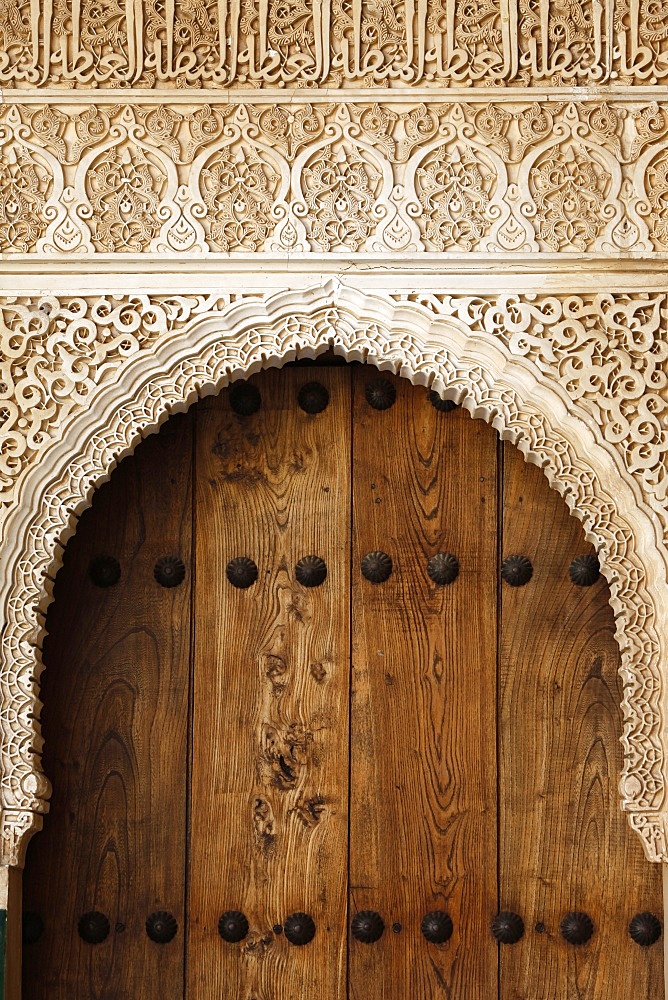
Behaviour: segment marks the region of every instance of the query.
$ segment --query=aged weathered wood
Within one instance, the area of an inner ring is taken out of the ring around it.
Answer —
[[[641,949],[630,937],[627,926],[634,915],[647,909],[662,917],[661,874],[659,866],[648,865],[617,804],[617,785],[621,762],[621,684],[618,674],[619,655],[606,583],[602,577],[591,586],[576,586],[568,576],[573,558],[593,551],[577,522],[537,468],[525,465],[520,453],[508,444],[504,451],[503,554],[525,554],[533,563],[532,581],[520,588],[501,585],[500,677],[499,702],[500,906],[517,911],[525,920],[526,934],[518,944],[500,948],[501,997],[509,1000],[535,1000],[536,996],[573,1000],[608,1000],[613,997],[655,1000],[663,992],[662,943]],[[567,944],[558,927],[568,911],[584,911],[593,921],[595,932],[585,945]]]
[[[26,947],[25,1000],[209,999],[218,996],[260,1000],[434,1000],[502,997],[506,1000],[652,1000],[662,994],[663,943],[642,949],[628,934],[629,920],[645,910],[662,916],[660,871],[646,863],[616,804],[621,759],[619,655],[604,580],[580,587],[568,575],[573,558],[593,552],[541,473],[507,445],[500,473],[498,442],[491,428],[460,411],[438,412],[425,390],[370,368],[313,370],[300,366],[251,379],[260,396],[231,408],[229,392],[201,403],[190,417],[178,417],[117,471],[82,521],[58,583],[44,674],[46,766],[55,786],[53,813],[29,854],[25,909],[45,915],[41,940]],[[76,932],[79,916],[95,909],[108,915],[111,931],[102,945],[86,945]],[[490,922],[499,909],[520,915],[525,931],[518,943],[496,945]],[[559,929],[565,913],[588,913],[595,931],[584,945],[567,944]],[[164,911],[176,916],[179,931],[166,945],[148,940],[145,917]],[[452,918],[445,943],[430,944],[420,925],[434,911]],[[368,931],[346,932],[362,910],[380,914]],[[191,439],[196,429],[196,504],[191,508]],[[517,578],[500,568],[508,555],[525,557]],[[113,558],[97,564],[98,587],[89,580],[90,560],[102,554]],[[219,931],[219,916],[234,909],[244,916]],[[394,395],[365,389],[380,378],[397,389]],[[585,561],[573,575],[584,584],[596,575]],[[327,387],[324,393],[299,390],[315,380]],[[191,565],[191,525],[195,527],[197,556]],[[191,649],[194,688],[187,692]]]
[[[348,776],[350,459],[350,374],[345,370],[286,369],[254,379],[263,399],[258,412],[241,417],[230,410],[228,393],[202,403],[197,415],[197,525],[194,669],[194,739],[190,895],[189,1000],[206,1000],[221,996],[283,1000],[344,996],[346,969],[346,891]],[[315,938],[305,946],[293,945],[275,928],[297,912],[305,912],[316,922]],[[249,922],[249,935],[237,944],[219,939],[218,918],[226,910],[242,910]],[[299,388],[315,379],[326,386],[331,400],[324,411],[310,415],[297,404]],[[306,587],[296,581],[295,564],[307,555],[317,555],[327,563],[327,577],[320,586]],[[225,575],[228,561],[241,555],[255,560],[259,579],[246,589],[232,586]]]
[[[396,385],[397,400],[389,409],[375,410],[367,401],[365,386],[379,377],[371,368],[355,372],[353,442],[353,539],[352,562],[353,645],[351,736],[350,911],[378,910],[387,926],[381,939],[372,945],[350,938],[350,997],[354,1000],[496,996],[498,950],[486,927],[496,907],[496,771],[495,766],[497,439],[491,428],[460,411],[440,413],[429,403],[427,391],[382,373]],[[436,909],[448,910],[455,928],[449,942],[429,945],[419,929],[424,915]],[[456,554],[461,572],[452,584],[437,587],[426,572],[429,559],[439,551]],[[366,552],[383,549],[394,561],[387,581],[375,584],[363,577],[360,564]]]
[[[190,572],[178,588],[160,587],[153,577],[154,565],[161,555],[178,555],[189,568],[191,540],[191,418],[179,415],[119,467],[82,518],[56,585],[57,598],[50,618],[43,679],[45,751],[44,766],[54,785],[51,815],[31,845],[25,879],[24,911],[41,913],[45,928],[40,940],[24,948],[24,1000],[112,1000],[158,996],[163,1000],[182,1000],[188,692]],[[153,910],[169,910],[178,920],[180,931],[171,943],[159,946],[148,939],[144,921]],[[103,944],[86,944],[76,931],[80,916],[95,909],[107,915],[112,930]],[[90,561],[102,553],[119,561],[122,573],[116,586],[94,586],[89,577]]]

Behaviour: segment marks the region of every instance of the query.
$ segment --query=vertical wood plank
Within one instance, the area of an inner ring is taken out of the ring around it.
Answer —
[[[647,909],[662,917],[660,866],[648,864],[619,807],[617,787],[622,764],[619,659],[607,586],[602,577],[590,588],[572,584],[568,566],[576,556],[594,552],[560,496],[549,488],[546,478],[535,466],[526,466],[520,453],[508,444],[505,449],[503,539],[503,554],[524,554],[533,562],[533,577],[526,586],[514,588],[502,583],[500,690],[500,882],[502,907],[521,913],[526,925],[525,938],[516,945],[501,947],[501,997],[534,1000],[538,996],[574,1000],[608,1000],[612,997],[657,998],[663,995],[662,944],[642,949],[628,935],[629,919]],[[563,914],[578,910],[590,914],[596,931],[587,945],[566,944],[558,930]]]
[[[207,1000],[218,996],[266,1000],[345,996],[346,963],[346,888],[348,775],[350,455],[350,374],[344,369],[294,369],[266,372],[249,382],[260,390],[263,405],[253,416],[239,416],[230,409],[230,392],[203,403],[198,414],[193,788],[190,896],[189,1000]],[[300,910],[312,915],[317,929],[311,944],[296,947],[272,929]],[[242,910],[250,924],[249,936],[235,945],[218,938],[218,917],[226,910]],[[259,569],[258,581],[247,589],[237,589],[226,580],[227,561],[240,556],[251,557]],[[296,581],[295,564],[306,555],[319,555],[328,565],[323,585],[309,589]],[[330,402],[322,413],[306,414],[296,402],[300,387],[314,380],[328,387]]]
[[[24,947],[24,1000],[125,1000],[130,997],[160,996],[162,1000],[183,1000],[183,946],[186,821],[186,763],[190,636],[191,458],[191,419],[188,415],[172,418],[159,433],[141,444],[96,495],[66,551],[65,564],[56,582],[56,599],[49,616],[42,690],[45,771],[54,784],[51,812],[30,845],[24,883],[24,910],[40,914],[45,930],[39,942]],[[147,939],[146,916],[161,909],[174,914],[180,930],[170,944],[160,945]],[[102,944],[86,944],[77,933],[78,918],[93,910],[108,916],[111,932]],[[165,589],[154,580],[154,563],[166,554],[181,557],[188,571],[181,585]],[[117,558],[121,568],[120,582],[107,588],[95,587],[88,575],[91,560],[101,554]]]
[[[350,997],[356,1000],[497,996],[497,949],[487,927],[497,905],[496,838],[496,575],[497,547],[496,435],[485,423],[472,421],[463,411],[439,412],[430,404],[426,390],[372,369],[360,369],[355,375],[353,449],[353,663],[350,852],[351,914],[368,909],[381,913],[387,929],[376,945],[350,940]],[[439,946],[426,943],[419,929],[423,915],[434,909],[446,909],[454,922],[452,940]],[[429,558],[441,550],[457,555],[461,575],[450,586],[436,587],[425,572]],[[390,554],[394,569],[387,582],[375,584],[363,578],[359,567],[364,554],[378,549]],[[365,399],[365,387],[380,378],[389,380],[396,389],[396,402],[387,410],[374,410]]]

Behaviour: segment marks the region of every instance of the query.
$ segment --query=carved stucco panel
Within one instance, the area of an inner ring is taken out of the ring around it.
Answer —
[[[649,256],[668,253],[668,105],[626,98],[615,100],[535,102],[504,96],[490,101],[394,102],[385,94],[384,100],[312,101],[278,99],[251,103],[112,103],[0,104],[0,253],[15,258],[69,256],[73,259],[132,254],[165,257],[259,253],[290,255],[354,253],[368,255],[419,253],[507,255],[533,253],[567,258],[573,254]]]
[[[228,5],[217,0],[179,0],[167,5],[151,0],[120,1],[58,0],[44,5],[26,0],[5,0],[0,9],[0,84],[16,87],[101,88],[172,86],[180,88],[351,87],[463,86],[479,87],[537,85],[652,85],[668,76],[668,15],[663,5],[633,0],[392,0],[382,5],[365,0],[351,6],[339,0],[273,0],[263,4],[250,0]]]
[[[109,475],[116,462],[172,413],[223,387],[229,379],[299,356],[312,356],[330,346],[349,359],[377,364],[448,395],[491,423],[546,472],[597,546],[610,587],[622,654],[625,766],[621,786],[622,802],[651,859],[668,860],[664,754],[666,693],[660,669],[667,655],[657,623],[668,615],[664,509],[657,498],[663,487],[666,303],[664,293],[598,296],[485,296],[368,292],[333,281],[304,290],[271,294],[147,296],[3,301],[3,418],[11,420],[10,454],[3,471],[8,512],[2,549],[2,599],[6,614],[0,672],[0,726],[2,737],[2,795],[5,861],[20,863],[29,831],[39,828],[49,789],[39,767],[38,685],[44,616],[63,549],[93,491]],[[643,490],[634,471],[645,463]]]

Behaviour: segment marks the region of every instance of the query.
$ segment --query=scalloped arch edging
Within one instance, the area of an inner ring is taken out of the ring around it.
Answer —
[[[621,802],[651,861],[668,861],[668,814],[666,809],[664,761],[666,698],[661,672],[667,638],[656,623],[668,620],[668,589],[662,533],[655,512],[614,446],[585,407],[571,397],[557,376],[540,367],[494,328],[473,328],[463,311],[440,312],[426,296],[398,296],[383,292],[367,292],[332,280],[305,290],[236,296],[222,309],[200,295],[200,306],[121,364],[62,425],[60,440],[52,442],[26,474],[8,536],[13,545],[5,543],[6,585],[0,597],[5,611],[0,668],[0,713],[3,864],[21,867],[30,836],[41,827],[43,813],[48,810],[49,785],[40,767],[39,684],[44,617],[65,544],[95,488],[108,478],[116,464],[172,413],[187,409],[197,398],[218,392],[231,380],[300,357],[313,357],[330,347],[349,360],[374,364],[434,389],[490,423],[546,473],[551,486],[559,491],[599,552],[602,571],[609,582],[622,658],[624,767],[620,784]],[[156,323],[147,298],[145,323]],[[497,323],[503,325],[502,309],[496,309]]]

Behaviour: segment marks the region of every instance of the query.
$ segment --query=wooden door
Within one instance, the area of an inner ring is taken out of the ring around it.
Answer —
[[[441,997],[456,1000],[650,1000],[663,995],[662,943],[636,944],[653,938],[662,909],[659,867],[648,865],[618,806],[616,786],[621,765],[618,655],[606,586],[579,526],[542,475],[484,424],[397,378],[363,366],[296,367],[260,374],[172,419],[118,468],[82,519],[56,584],[43,677],[45,768],[55,787],[51,813],[31,845],[25,879],[24,990],[25,1000],[211,1000],[430,1000]]]

